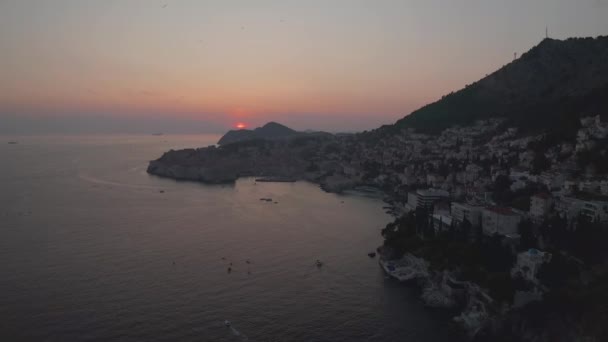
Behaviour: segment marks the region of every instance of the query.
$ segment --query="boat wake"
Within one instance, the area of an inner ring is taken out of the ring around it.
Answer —
[[[234,336],[239,337],[243,341],[249,341],[248,337],[241,333],[236,329],[232,326],[230,326],[229,329]]]
[[[101,185],[105,185],[125,188],[136,189],[156,189],[159,187],[148,185],[143,185],[124,183],[107,180],[84,174],[78,174],[78,178],[87,182]]]

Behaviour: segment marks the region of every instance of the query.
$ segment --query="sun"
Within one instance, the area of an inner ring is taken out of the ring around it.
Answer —
[[[244,129],[246,128],[246,124],[242,123],[238,123],[234,126],[238,129]]]

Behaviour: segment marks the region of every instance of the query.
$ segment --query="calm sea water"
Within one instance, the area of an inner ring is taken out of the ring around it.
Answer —
[[[241,179],[232,186],[213,186],[157,178],[146,173],[147,161],[172,148],[198,147],[216,143],[218,136],[180,136],[0,137],[0,341],[448,341],[449,335],[445,317],[423,307],[414,291],[384,277],[376,261],[365,255],[381,243],[380,230],[390,220],[380,200],[361,196],[327,194],[311,183],[255,183],[253,179]],[[259,201],[261,197],[271,197],[278,204]],[[316,258],[326,263],[321,269],[314,266]],[[18,145],[7,145],[8,140],[18,140]],[[223,320],[230,320],[233,327],[226,327]],[[232,262],[232,273],[226,272]]]

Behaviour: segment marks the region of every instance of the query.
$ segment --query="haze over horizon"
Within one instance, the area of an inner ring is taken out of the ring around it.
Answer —
[[[608,0],[478,1],[468,0],[446,3],[442,1],[267,1],[254,3],[250,1],[76,1],[0,0],[0,128],[0,134],[89,133],[221,133],[242,123],[252,128],[273,120],[298,130],[359,131],[391,123],[420,107],[481,78],[509,62],[541,41],[548,26],[551,39],[608,35]]]

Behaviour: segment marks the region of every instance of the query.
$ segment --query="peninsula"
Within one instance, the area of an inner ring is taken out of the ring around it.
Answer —
[[[339,191],[361,185],[369,185],[382,189],[392,201],[395,220],[382,231],[385,241],[380,250],[382,267],[392,277],[421,287],[423,300],[427,305],[458,310],[453,320],[472,339],[548,341],[607,340],[608,254],[604,246],[608,238],[608,45],[608,37],[560,40],[546,39],[522,56],[482,79],[414,112],[392,125],[353,135],[299,134],[281,128],[278,134],[263,135],[264,128],[240,133],[232,132],[222,138],[220,146],[167,152],[149,165],[148,172],[159,176],[213,183],[233,181],[242,176],[277,177],[287,179],[303,179],[319,183],[326,191]]]

